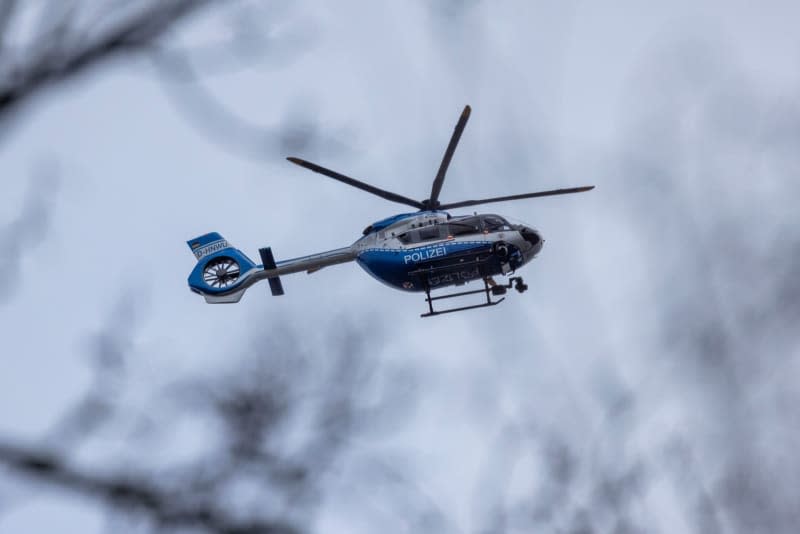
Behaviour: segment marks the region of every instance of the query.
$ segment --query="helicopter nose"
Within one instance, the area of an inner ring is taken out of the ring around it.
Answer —
[[[537,254],[541,249],[543,245],[543,240],[540,234],[536,231],[531,228],[526,226],[521,226],[520,233],[523,238],[529,245],[529,253],[533,255]]]

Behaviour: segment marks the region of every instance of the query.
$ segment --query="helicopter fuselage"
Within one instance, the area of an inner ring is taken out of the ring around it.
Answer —
[[[373,277],[392,288],[413,292],[428,291],[511,273],[531,260],[542,249],[543,241],[538,232],[523,224],[512,224],[502,217],[494,214],[477,214],[470,216],[453,216],[441,211],[425,211],[398,215],[375,223],[367,228],[364,236],[352,245],[358,263]]]

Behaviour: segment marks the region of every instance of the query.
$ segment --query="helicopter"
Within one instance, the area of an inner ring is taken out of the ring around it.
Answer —
[[[584,186],[481,199],[442,203],[439,199],[446,172],[470,115],[472,109],[467,105],[459,117],[427,198],[420,201],[385,190],[299,158],[287,157],[288,161],[312,171],[393,202],[413,207],[418,211],[397,214],[372,223],[365,228],[362,236],[350,246],[277,262],[269,246],[258,249],[262,264],[257,264],[215,231],[186,241],[198,261],[187,279],[191,291],[202,295],[208,303],[234,303],[239,301],[247,289],[257,282],[266,279],[273,297],[285,294],[280,276],[304,271],[310,274],[329,266],[355,261],[371,276],[392,288],[408,292],[424,292],[428,310],[420,315],[426,317],[496,305],[503,301],[508,290],[513,288],[521,294],[529,288],[522,278],[514,275],[516,270],[529,262],[541,251],[544,241],[540,233],[531,227],[496,214],[451,215],[447,210],[500,202],[591,191],[595,186]],[[433,307],[443,300],[480,294],[478,303],[441,309]],[[484,288],[433,296],[432,291],[465,284],[473,281],[482,281]],[[507,283],[497,283],[493,277],[508,276]]]

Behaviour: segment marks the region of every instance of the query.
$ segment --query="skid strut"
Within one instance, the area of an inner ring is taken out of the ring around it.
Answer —
[[[508,289],[514,287],[517,291],[521,293],[527,290],[528,286],[524,283],[522,277],[514,277],[510,278],[507,284],[496,284],[489,276],[483,279],[484,285],[484,289],[473,290],[432,297],[430,293],[431,289],[426,283],[425,289],[426,299],[430,312],[421,314],[420,317],[429,317],[447,313],[462,311],[479,308],[494,306],[505,300],[505,296],[493,301],[492,296],[505,295]],[[486,301],[478,304],[440,310],[434,310],[433,301],[442,300],[481,293],[485,294]]]

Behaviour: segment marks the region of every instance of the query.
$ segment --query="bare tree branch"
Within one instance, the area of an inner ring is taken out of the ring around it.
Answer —
[[[312,364],[292,339],[290,327],[275,327],[281,333],[257,339],[255,355],[248,346],[243,360],[228,373],[168,386],[169,396],[160,395],[154,411],[149,407],[129,408],[118,401],[120,376],[130,350],[131,323],[135,330],[137,311],[130,298],[122,298],[100,333],[91,337],[96,379],[83,399],[58,422],[56,430],[33,445],[0,436],[0,464],[19,476],[95,500],[106,508],[126,517],[141,518],[167,533],[184,527],[214,533],[286,533],[303,531],[326,497],[326,481],[337,461],[345,455],[350,436],[357,432],[362,422],[354,420],[361,382],[372,378],[365,365],[363,336],[351,332],[331,342],[331,352]],[[186,418],[203,422],[203,435],[209,435],[211,446],[189,459],[182,455],[154,468],[147,444],[170,444],[173,428]],[[123,439],[132,444],[124,462],[117,456],[78,464],[73,458],[112,437],[113,430],[127,427],[140,411],[155,419],[156,432]],[[243,497],[240,492],[242,487],[249,488]]]
[[[0,57],[1,59],[5,47],[6,33],[12,19],[13,19],[18,6],[18,0],[5,0],[0,3]]]
[[[22,263],[26,252],[40,244],[49,233],[55,196],[59,181],[54,165],[45,161],[33,172],[19,215],[8,224],[0,228],[0,250],[4,251],[0,258],[0,272],[5,273],[0,279],[0,303],[10,299],[19,287],[22,277]]]
[[[39,34],[27,52],[27,56],[17,60],[6,80],[0,80],[0,122],[4,119],[23,102],[50,85],[76,77],[92,67],[112,58],[146,49],[176,24],[187,16],[212,3],[215,0],[165,0],[153,2],[121,21],[113,23],[104,29],[72,27],[73,15],[69,7]],[[0,12],[0,25],[10,26],[15,13],[15,2],[6,2]],[[6,49],[1,59],[6,63],[11,63]],[[55,6],[63,5],[54,1]]]
[[[59,455],[27,445],[23,446],[0,441],[0,462],[21,474],[88,497],[97,498],[109,505],[128,512],[146,513],[159,527],[190,527],[201,528],[209,532],[223,534],[294,534],[298,530],[281,520],[243,519],[230,515],[214,501],[206,502],[186,501],[172,492],[163,489],[145,479],[120,473],[108,474],[97,474],[71,466]]]
[[[348,148],[345,140],[349,134],[328,136],[321,133],[316,120],[307,110],[290,110],[276,125],[268,126],[258,124],[232,110],[217,98],[203,83],[204,74],[197,71],[189,54],[176,49],[156,50],[152,57],[165,94],[175,108],[197,132],[219,146],[241,156],[262,160],[293,153],[311,154],[322,151],[343,152]]]

